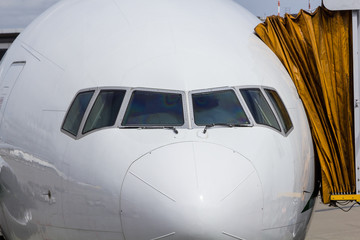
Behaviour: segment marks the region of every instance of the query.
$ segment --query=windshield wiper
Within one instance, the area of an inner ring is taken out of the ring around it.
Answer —
[[[250,125],[246,124],[238,124],[222,123],[214,123],[206,125],[203,131],[203,134],[205,134],[209,128],[211,128],[217,126],[222,126],[231,128],[236,127],[250,127]]]
[[[175,134],[178,134],[178,130],[173,126],[169,126],[167,127],[163,127],[164,129],[168,129],[173,130]]]
[[[178,134],[178,130],[173,126],[122,126],[118,128],[136,129],[165,129],[174,130],[172,131],[176,134]]]

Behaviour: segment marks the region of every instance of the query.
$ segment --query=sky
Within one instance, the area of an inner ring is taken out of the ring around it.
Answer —
[[[0,0],[0,29],[20,29],[24,28],[41,13],[54,4],[60,0]],[[246,8],[250,11],[257,16],[262,17],[270,15],[277,14],[277,0],[234,0]],[[296,13],[301,9],[308,9],[308,0],[281,0],[281,12],[282,16],[285,12]],[[314,9],[321,4],[321,0],[311,0],[311,5],[312,9]]]

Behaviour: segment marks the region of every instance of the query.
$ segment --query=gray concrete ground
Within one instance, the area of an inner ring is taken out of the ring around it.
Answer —
[[[314,212],[311,220],[309,230],[307,234],[306,240],[360,240],[360,205],[355,205],[350,211],[346,213],[339,209],[322,204],[317,198]],[[345,207],[346,211],[350,207]],[[351,206],[352,204],[346,206]]]

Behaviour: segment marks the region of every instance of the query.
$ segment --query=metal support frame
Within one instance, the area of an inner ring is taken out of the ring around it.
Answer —
[[[359,64],[360,64],[359,46],[360,46],[359,40],[360,40],[359,22],[360,10],[352,10],[352,21],[353,43],[353,77],[354,99],[354,138],[355,144],[354,149],[355,153],[356,185],[356,194],[360,194],[360,71],[359,73],[360,68]]]
[[[331,197],[331,201],[353,201],[360,202],[360,195],[332,195]]]

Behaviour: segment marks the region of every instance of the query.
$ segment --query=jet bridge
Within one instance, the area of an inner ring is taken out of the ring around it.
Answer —
[[[313,14],[302,10],[297,17],[287,15],[283,18],[276,16],[268,17],[264,24],[257,25],[255,32],[275,53],[288,71],[296,86],[307,113],[313,136],[314,145],[321,168],[322,197],[325,204],[334,201],[355,201],[360,202],[360,74],[359,47],[360,33],[359,29],[360,1],[354,0],[323,0],[324,7],[319,7]]]
[[[360,1],[356,0],[344,0],[340,1],[336,0],[323,0],[324,6],[331,10],[337,11],[341,11],[348,10],[352,11],[352,45],[353,67],[353,82],[354,104],[354,146],[356,181],[356,194],[346,194],[332,195],[331,200],[335,201],[339,201],[348,200],[360,202],[360,57],[359,53],[360,43]]]
[[[4,55],[9,47],[10,47],[13,41],[14,41],[21,31],[21,29],[0,29],[0,61]]]

